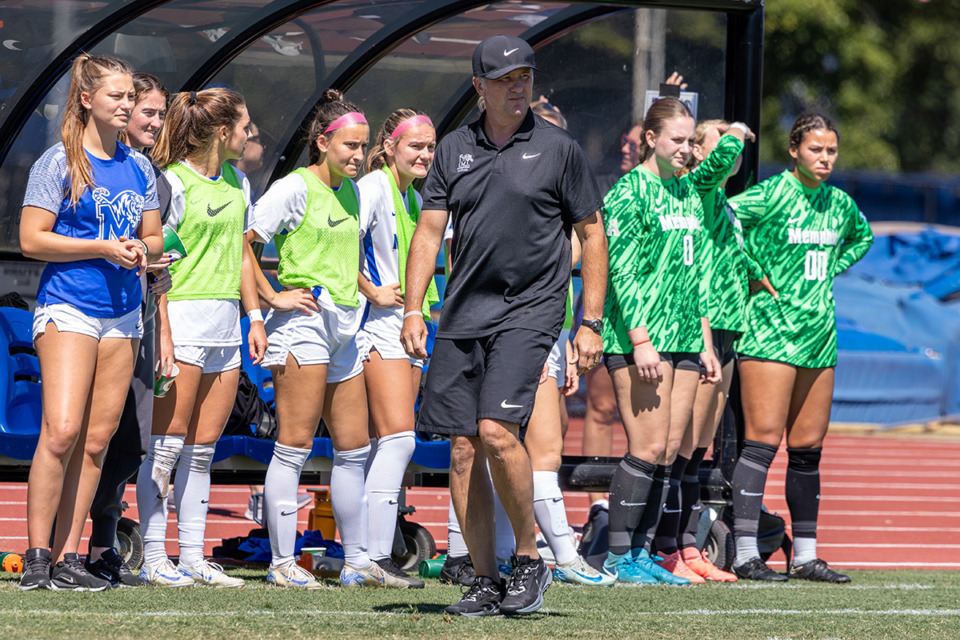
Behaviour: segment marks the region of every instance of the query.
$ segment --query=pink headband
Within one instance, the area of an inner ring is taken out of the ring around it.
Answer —
[[[394,130],[390,137],[391,140],[395,139],[410,128],[423,124],[429,124],[430,126],[434,126],[430,118],[424,115],[418,115],[409,118],[401,122]]]
[[[363,114],[359,112],[350,112],[335,119],[323,132],[325,134],[344,127],[356,124],[368,124]]]

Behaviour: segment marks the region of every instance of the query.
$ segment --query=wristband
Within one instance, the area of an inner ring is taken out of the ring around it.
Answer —
[[[142,245],[144,252],[144,256],[148,255],[149,251],[149,249],[145,241],[141,239],[137,238],[136,241],[140,243]]]
[[[735,122],[729,126],[728,131],[733,129],[737,129],[741,130],[745,134],[747,134],[749,130],[745,124],[741,122]]]
[[[403,320],[407,319],[409,317],[414,316],[418,316],[423,317],[423,315],[422,311],[418,310],[413,310],[415,311],[410,311],[405,313],[403,316]]]
[[[635,348],[644,344],[650,343],[651,342],[649,338],[632,344]]]
[[[251,323],[256,322],[263,322],[263,317],[261,309],[254,309],[247,312],[247,317]]]

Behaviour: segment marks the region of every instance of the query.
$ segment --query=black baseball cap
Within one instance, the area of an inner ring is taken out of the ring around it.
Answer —
[[[494,79],[499,78],[514,70],[521,68],[537,69],[534,58],[534,52],[528,43],[521,38],[514,36],[499,34],[487,38],[478,44],[473,54],[472,63],[474,77]]]

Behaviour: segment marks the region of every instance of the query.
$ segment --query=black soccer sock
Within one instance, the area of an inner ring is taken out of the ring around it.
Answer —
[[[686,471],[689,459],[678,456],[669,470],[669,477],[665,503],[655,536],[654,543],[658,554],[672,554],[678,550],[678,540],[682,511],[681,488],[682,478]]]
[[[657,465],[653,474],[653,478],[648,500],[632,537],[631,548],[635,554],[642,549],[651,550],[652,543],[659,523],[666,496],[667,482],[666,484],[667,466]]]
[[[821,458],[822,448],[808,449],[787,448],[788,460],[785,487],[785,497],[791,515],[792,531],[798,553],[797,564],[816,558],[815,540],[817,536],[817,524],[820,495],[820,484],[819,463]]]
[[[737,547],[737,561],[741,563],[760,555],[756,550],[756,541],[765,485],[768,469],[776,454],[778,447],[754,441],[746,440],[740,457],[737,462],[732,479],[734,519],[734,531]]]
[[[609,551],[614,554],[624,555],[630,551],[632,534],[637,528],[651,493],[656,466],[627,453],[618,465],[611,481],[609,505]]]
[[[681,496],[681,519],[680,524],[681,530],[679,544],[681,549],[697,546],[697,535],[702,506],[700,500],[699,468],[707,450],[706,448],[697,448],[692,454],[681,480],[680,492]]]

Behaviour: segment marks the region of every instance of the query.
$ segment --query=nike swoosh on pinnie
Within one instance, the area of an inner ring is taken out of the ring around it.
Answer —
[[[212,217],[216,216],[218,214],[230,204],[228,203],[224,204],[219,207],[215,208],[215,209],[210,207],[209,202],[207,205],[207,214]]]
[[[349,218],[342,218],[342,219],[335,221],[328,219],[328,226],[332,228],[337,226],[346,221]]]

